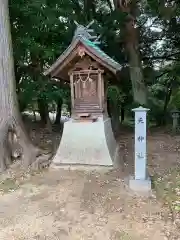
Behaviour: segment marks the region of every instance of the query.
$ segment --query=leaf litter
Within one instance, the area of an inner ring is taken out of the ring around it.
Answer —
[[[153,196],[150,198],[145,198],[134,195],[125,185],[123,180],[125,176],[133,171],[133,134],[124,132],[122,133],[119,141],[121,153],[123,161],[119,164],[119,168],[112,170],[88,170],[84,171],[70,170],[49,170],[37,172],[25,171],[21,167],[20,163],[16,163],[5,173],[0,176],[1,201],[0,222],[0,239],[61,239],[65,240],[88,239],[98,239],[123,240],[130,239],[134,240],[147,239],[157,240],[166,239],[180,239],[180,235],[179,231],[180,227],[180,171],[178,167],[179,161],[180,138],[176,137],[172,137],[163,133],[151,133],[148,137],[148,168],[152,179],[153,187]],[[48,142],[52,145],[52,141]]]

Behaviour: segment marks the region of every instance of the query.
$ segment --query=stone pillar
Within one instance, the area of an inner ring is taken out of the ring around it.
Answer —
[[[180,111],[176,110],[174,110],[170,113],[172,113],[173,122],[173,126],[172,129],[173,133],[176,133],[178,130],[178,122],[180,114]]]
[[[135,147],[134,151],[135,155],[135,167],[134,176],[130,177],[129,182],[129,187],[133,190],[138,192],[142,192],[143,194],[150,193],[151,187],[151,182],[147,174],[147,162],[146,141],[146,131],[147,133],[146,124],[146,117],[148,109],[141,107],[134,109],[131,110],[135,112]]]
[[[147,111],[150,109],[146,109],[141,107],[131,110],[135,112],[135,171],[134,178],[137,180],[145,180],[147,175],[146,172],[147,153],[146,152],[146,117]]]

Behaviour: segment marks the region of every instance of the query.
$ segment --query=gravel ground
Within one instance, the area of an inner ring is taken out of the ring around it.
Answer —
[[[127,239],[139,240],[146,239],[153,240],[175,239],[172,235],[176,230],[174,226],[169,219],[167,210],[160,205],[155,198],[148,199],[136,196],[126,188],[123,182],[119,177],[120,172],[116,170],[86,171],[53,170],[49,170],[33,176],[16,190],[6,193],[2,193],[0,205],[0,239],[4,240],[6,239],[23,240],[27,239],[52,240],[86,240],[90,239],[97,240],[101,239],[108,240],[129,240]]]
[[[15,164],[9,171],[0,176],[0,240],[30,240],[59,240],[102,240],[167,240],[180,239],[180,231],[173,222],[172,217],[172,213],[167,205],[157,197],[145,198],[134,195],[125,185],[123,180],[125,176],[133,171],[133,134],[130,132],[125,132],[120,135],[119,142],[121,157],[119,164],[119,168],[113,170],[101,168],[95,170],[91,169],[87,170],[75,170],[51,169],[38,173],[25,173],[21,167],[20,163]],[[166,134],[154,132],[149,134],[148,139],[148,165],[149,171],[152,176],[158,175],[164,177],[171,168],[178,165],[180,161],[180,137],[172,137]],[[59,136],[54,135],[50,137],[42,132],[33,130],[35,134],[34,138],[44,146],[44,141],[48,148],[52,148],[53,139],[59,142]]]

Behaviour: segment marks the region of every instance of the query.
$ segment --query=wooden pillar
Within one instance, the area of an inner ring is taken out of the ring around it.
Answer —
[[[70,76],[70,81],[71,95],[71,100],[72,110],[74,107],[74,88],[73,77],[73,73],[71,73]]]
[[[104,78],[102,73],[101,76],[101,80],[102,88],[101,86],[102,91],[101,89],[102,93],[102,106],[104,110],[105,104],[105,95],[104,82]]]
[[[78,98],[81,98],[81,81],[79,81],[78,84]]]
[[[78,95],[77,84],[78,83],[74,81],[74,91],[75,93],[74,98],[76,99]]]
[[[99,100],[100,108],[102,108],[102,82],[101,75],[101,71],[99,71],[98,74],[98,96]]]
[[[104,106],[103,107],[105,115],[107,114],[108,115],[107,103],[108,97],[108,93],[107,82],[104,81],[104,77],[103,79],[104,93]]]

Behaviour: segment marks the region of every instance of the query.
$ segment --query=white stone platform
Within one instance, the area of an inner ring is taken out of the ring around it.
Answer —
[[[136,194],[149,197],[152,196],[152,190],[151,181],[150,177],[146,177],[146,179],[135,179],[134,176],[130,176],[127,178],[125,178],[125,182],[131,190],[135,192]]]
[[[110,118],[105,118],[101,117],[95,122],[78,122],[71,120],[65,123],[63,133],[59,147],[56,154],[53,159],[52,166],[65,165],[71,165],[78,164],[76,165],[112,166],[116,160],[118,156],[117,152],[117,145],[112,131]]]

